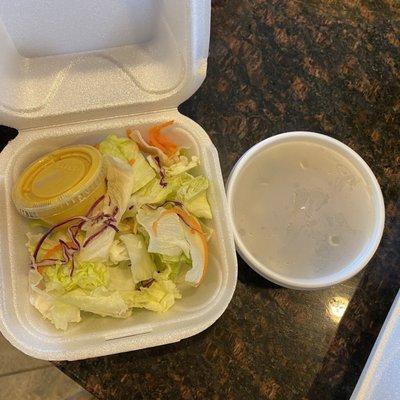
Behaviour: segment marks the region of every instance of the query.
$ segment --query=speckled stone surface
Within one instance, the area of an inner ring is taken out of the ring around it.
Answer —
[[[386,227],[380,248],[365,270],[349,281],[324,290],[305,292],[283,289],[261,278],[240,260],[238,285],[232,301],[224,315],[211,327],[201,334],[178,343],[157,348],[82,361],[56,363],[59,368],[101,399],[348,399],[351,394],[400,284],[400,2],[393,0],[214,0],[212,7],[212,30],[208,74],[205,83],[191,99],[181,106],[181,111],[201,124],[210,135],[219,152],[225,178],[235,162],[245,150],[266,137],[289,130],[309,130],[324,133],[342,141],[359,153],[370,164],[382,187],[386,205]],[[3,143],[8,135],[1,135]]]

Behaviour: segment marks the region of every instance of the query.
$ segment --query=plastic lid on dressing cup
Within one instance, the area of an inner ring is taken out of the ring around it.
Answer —
[[[80,145],[58,149],[44,156],[30,164],[21,174],[13,190],[13,200],[18,211],[25,217],[42,219],[53,222],[53,216],[64,214],[70,208],[76,206],[95,193],[104,192],[105,171],[103,166],[101,153],[94,147],[87,145]]]

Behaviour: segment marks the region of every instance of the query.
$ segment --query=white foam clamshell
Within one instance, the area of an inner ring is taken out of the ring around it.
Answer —
[[[200,332],[208,327],[224,312],[234,292],[237,276],[237,265],[232,234],[226,212],[227,208],[218,154],[205,131],[196,123],[178,112],[177,106],[195,92],[205,78],[209,40],[210,0],[115,0],[111,3],[99,0],[52,0],[12,0],[0,2],[0,123],[19,128],[20,133],[0,154],[0,207],[2,211],[0,237],[0,330],[16,348],[36,358],[51,360],[75,360],[150,347],[175,342]],[[213,214],[212,227],[215,231],[210,243],[210,258],[208,275],[199,287],[183,289],[182,298],[167,313],[159,314],[139,309],[128,319],[101,318],[92,314],[65,332],[58,331],[30,305],[28,285],[28,256],[25,246],[28,221],[17,213],[10,196],[14,181],[27,165],[40,156],[59,147],[80,143],[94,144],[110,134],[124,135],[126,126],[134,126],[145,135],[149,126],[170,119],[175,120],[175,140],[200,158],[201,166],[198,172],[202,173],[210,180],[209,199]]]
[[[351,400],[391,400],[400,399],[400,302],[400,291],[399,291],[388,314],[384,323],[357,384],[350,399]]]

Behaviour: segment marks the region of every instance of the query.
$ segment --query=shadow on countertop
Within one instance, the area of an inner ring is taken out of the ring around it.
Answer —
[[[392,236],[391,233],[400,232],[400,218],[388,212],[386,216],[386,227],[382,241],[377,252],[369,264],[351,299],[338,327],[336,334],[331,343],[321,366],[308,393],[308,399],[347,399],[354,389],[393,301],[400,287],[400,274],[399,267],[400,257],[398,249],[400,249],[400,237],[396,234]]]
[[[248,266],[246,262],[245,262],[237,252],[238,268],[238,280],[244,284],[260,288],[283,289],[282,287],[264,278]]]

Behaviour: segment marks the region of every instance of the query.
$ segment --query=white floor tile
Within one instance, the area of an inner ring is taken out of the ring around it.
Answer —
[[[6,376],[0,377],[0,400],[79,400],[88,400],[92,398],[88,393],[84,392],[80,386],[56,368],[52,366],[14,374]]]
[[[45,361],[38,360],[28,356],[21,352],[15,348],[0,334],[0,376],[5,375],[11,374],[15,372],[24,371],[35,368],[41,367],[50,366],[51,364]]]

